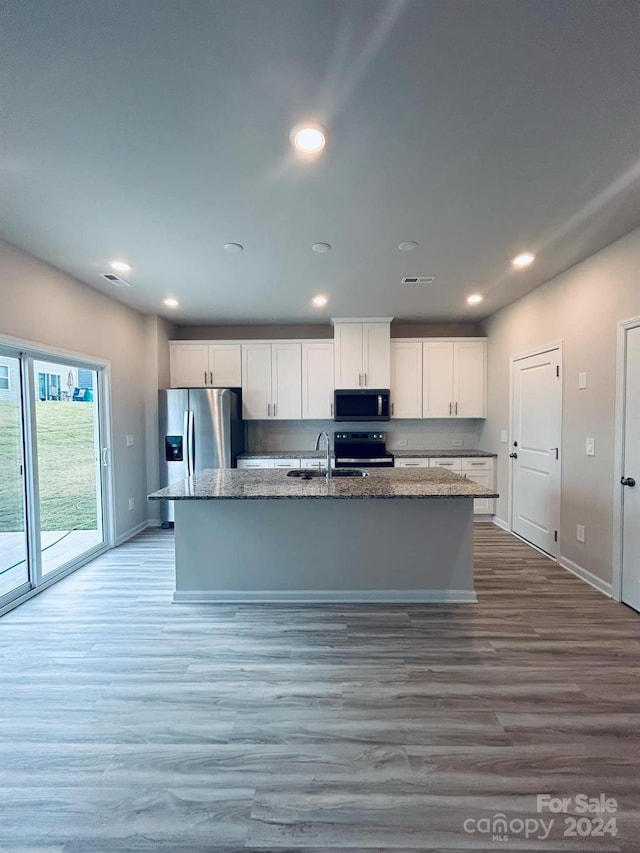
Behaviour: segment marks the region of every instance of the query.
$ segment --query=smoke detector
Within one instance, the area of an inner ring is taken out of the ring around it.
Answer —
[[[130,283],[122,278],[112,273],[105,273],[99,275],[110,283],[117,287],[131,287]]]
[[[401,283],[405,284],[424,285],[433,283],[435,279],[435,276],[406,276],[401,279]]]

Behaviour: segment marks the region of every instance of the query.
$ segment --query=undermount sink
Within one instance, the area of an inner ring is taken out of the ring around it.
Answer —
[[[326,474],[325,469],[292,469],[287,472],[287,476],[302,479],[311,479],[321,477],[325,478]],[[364,477],[368,476],[368,472],[361,469],[351,469],[346,468],[342,469],[334,469],[331,473],[331,478],[346,477]]]

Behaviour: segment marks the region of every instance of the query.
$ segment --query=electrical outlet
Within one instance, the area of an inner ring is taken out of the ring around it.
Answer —
[[[586,455],[591,456],[595,456],[595,438],[586,438]]]
[[[585,541],[585,526],[577,523],[576,532],[576,537],[578,541],[584,543]]]
[[[501,437],[500,439],[501,443],[508,443],[508,431],[506,430],[501,430]]]
[[[129,447],[134,446],[134,434],[127,434],[126,437],[126,446]]]
[[[135,499],[132,497],[130,497],[128,502],[129,510],[134,510],[135,506]]]
[[[452,447],[462,447],[464,443],[463,440],[459,439],[453,439],[451,442]]]
[[[397,447],[400,448],[404,448],[408,447],[408,440],[404,439],[399,439],[397,442]]]

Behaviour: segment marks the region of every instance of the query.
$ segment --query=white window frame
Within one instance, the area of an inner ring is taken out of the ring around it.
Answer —
[[[10,370],[8,365],[0,365],[0,372],[6,369],[6,379],[7,387],[5,388],[0,386],[0,391],[11,391],[11,379]],[[0,384],[5,380],[5,377],[0,376]]]

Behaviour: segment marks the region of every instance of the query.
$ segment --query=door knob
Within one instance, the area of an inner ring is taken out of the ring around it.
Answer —
[[[514,452],[509,454],[509,458],[514,458],[514,459],[518,458],[518,454]]]
[[[633,487],[637,484],[636,483],[635,479],[632,477],[622,477],[620,482],[624,486]]]

